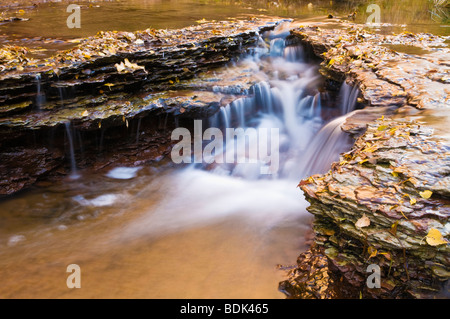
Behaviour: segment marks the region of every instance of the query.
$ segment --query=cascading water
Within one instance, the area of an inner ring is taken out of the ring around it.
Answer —
[[[344,82],[341,87],[339,97],[339,103],[341,114],[342,115],[344,115],[352,111],[356,103],[358,95],[359,95],[359,90],[357,87],[353,87]]]
[[[43,92],[41,92],[41,75],[42,74],[38,73],[36,75],[36,84],[37,88],[36,97],[36,107],[39,111],[45,101],[45,93]]]
[[[65,122],[65,126],[67,137],[69,144],[69,149],[71,168],[71,173],[69,177],[72,179],[76,179],[80,177],[79,176],[77,172],[76,162],[75,155],[74,145],[71,127],[70,122]]]
[[[325,124],[321,112],[325,112],[322,95],[317,89],[321,79],[316,67],[303,61],[303,49],[299,46],[285,46],[285,38],[272,38],[268,49],[261,48],[252,55],[242,62],[252,66],[256,63],[266,75],[266,79],[253,86],[251,96],[238,99],[220,109],[208,122],[208,127],[221,129],[224,139],[203,164],[194,164],[176,174],[176,181],[167,196],[177,196],[177,202],[183,202],[183,210],[173,200],[163,203],[154,211],[131,226],[130,234],[161,232],[201,224],[208,224],[226,216],[250,217],[253,222],[262,223],[269,228],[290,220],[295,220],[305,213],[306,202],[302,200],[301,194],[296,187],[299,181],[310,174],[321,172],[334,161],[338,159],[338,155],[348,148],[348,136],[340,130],[340,126],[345,120],[345,115]],[[348,86],[344,86],[340,95],[341,110],[349,111],[354,108],[357,93]],[[242,128],[241,133],[228,140],[226,128]],[[271,134],[262,139],[259,132],[276,129],[278,133],[276,141]],[[261,157],[259,152],[261,148],[268,150],[267,156],[277,152],[276,157],[267,158]],[[204,148],[212,140],[209,135],[203,144]],[[280,161],[276,165],[272,165],[274,160]],[[216,159],[211,164],[211,157]]]

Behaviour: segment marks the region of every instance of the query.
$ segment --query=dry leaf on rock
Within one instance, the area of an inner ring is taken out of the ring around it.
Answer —
[[[358,220],[355,224],[356,227],[361,228],[366,227],[370,225],[370,220],[364,213],[363,216],[359,219]]]
[[[436,246],[445,244],[449,244],[448,243],[443,237],[440,231],[432,227],[426,236],[426,240],[428,244],[432,246]]]
[[[426,190],[422,192],[419,192],[420,196],[425,199],[429,199],[432,195],[433,194],[432,191]]]

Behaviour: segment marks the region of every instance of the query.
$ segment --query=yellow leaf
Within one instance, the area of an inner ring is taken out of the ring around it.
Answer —
[[[410,198],[410,203],[411,205],[415,205],[417,201],[415,198],[411,197]]]
[[[432,246],[436,246],[445,244],[449,244],[448,243],[443,237],[439,230],[432,228],[430,230],[426,236],[426,240],[428,244]]]
[[[376,151],[379,148],[375,145],[373,145],[371,146],[366,148],[361,151],[362,152],[372,153]]]
[[[81,115],[84,116],[88,116],[89,114],[89,113],[86,109],[84,112],[83,111]]]
[[[335,61],[334,59],[331,59],[328,64],[328,65],[332,65]]]
[[[395,127],[391,129],[390,128],[389,133],[391,135],[393,135],[398,129],[399,128]]]
[[[377,249],[376,249],[373,247],[369,246],[368,248],[368,252],[370,255],[369,254],[369,259],[377,256]]]
[[[406,216],[401,210],[400,212],[405,219],[408,220],[409,220]]]
[[[386,125],[382,125],[378,126],[377,130],[379,131],[383,131],[387,129],[389,127]]]
[[[366,227],[370,225],[370,220],[364,213],[363,216],[359,219],[358,220],[355,224],[356,227],[361,228]]]
[[[365,160],[362,160],[358,163],[361,164],[362,164],[368,161],[368,159],[363,159]]]
[[[420,196],[425,199],[429,199],[432,195],[433,194],[432,191],[426,190],[422,192],[419,192]]]
[[[391,229],[388,231],[394,236],[396,236],[398,224],[399,224],[399,221],[396,221],[395,223],[391,225]]]

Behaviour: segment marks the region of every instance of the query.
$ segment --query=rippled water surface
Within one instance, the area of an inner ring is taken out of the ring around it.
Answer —
[[[127,0],[95,1],[70,1],[81,5],[81,28],[68,29],[66,20],[70,13],[65,12],[69,2],[61,1],[57,2],[41,3],[31,10],[33,1],[22,0],[17,3],[24,3],[26,11],[22,14],[14,7],[6,12],[5,16],[16,16],[30,20],[0,24],[0,33],[2,42],[44,47],[49,50],[62,49],[74,45],[64,41],[93,35],[102,30],[136,31],[151,28],[180,28],[195,24],[202,20],[221,20],[266,15],[293,19],[297,21],[318,20],[327,20],[328,14],[359,23],[365,23],[371,12],[366,12],[367,6],[374,1],[354,1],[300,1],[290,0],[266,1],[256,0],[244,1],[222,0],[217,1],[205,0]],[[405,30],[412,32],[428,32],[444,35],[450,35],[449,24],[450,13],[448,8],[433,6],[432,1],[420,0],[388,1],[377,1],[381,9],[381,23],[386,24],[382,28],[382,32],[401,32]]]

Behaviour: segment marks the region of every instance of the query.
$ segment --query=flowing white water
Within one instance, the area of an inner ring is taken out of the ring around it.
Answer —
[[[220,108],[219,112],[209,119],[209,126],[221,128],[225,137],[225,128],[254,128],[258,134],[250,134],[242,135],[231,141],[227,139],[222,148],[215,150],[216,163],[192,166],[175,173],[166,192],[167,200],[160,203],[156,210],[153,209],[129,226],[125,233],[131,236],[140,236],[144,234],[163,233],[213,223],[231,216],[270,228],[287,222],[291,222],[302,216],[308,216],[305,209],[308,204],[303,199],[301,193],[296,187],[299,181],[310,174],[324,172],[332,162],[337,160],[339,153],[348,149],[348,136],[340,130],[340,125],[347,119],[345,115],[325,124],[322,118],[322,97],[318,90],[320,78],[315,67],[303,61],[303,49],[298,46],[285,46],[284,38],[271,39],[268,57],[257,54],[249,57],[243,63],[260,65],[267,76],[265,80],[253,86],[253,96],[239,99],[226,106]],[[270,153],[278,152],[280,166],[270,174],[261,174],[261,169],[271,164],[259,156],[258,149],[269,146]],[[340,94],[339,110],[351,111],[355,106],[357,91],[345,84]],[[259,132],[263,129],[278,129],[279,135],[278,145],[271,140],[259,139]],[[227,158],[239,159],[245,157],[244,161],[231,163],[226,161]],[[226,163],[217,162],[218,157]],[[267,49],[258,51],[266,54]]]
[[[42,74],[38,73],[36,75],[36,84],[37,88],[36,97],[36,106],[38,110],[40,110],[42,106],[43,102],[45,102],[45,93],[41,92],[41,75]]]
[[[71,173],[69,177],[72,179],[76,179],[79,178],[79,174],[77,172],[76,162],[75,155],[74,145],[71,127],[70,122],[65,122],[65,126],[67,137],[69,144],[69,151],[71,167]]]

